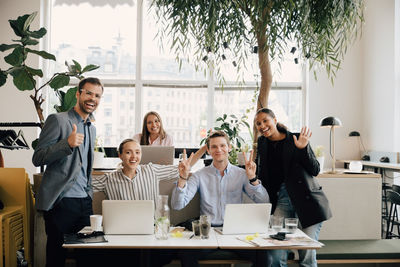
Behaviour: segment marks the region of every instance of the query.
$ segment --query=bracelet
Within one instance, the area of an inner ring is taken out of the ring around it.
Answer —
[[[257,181],[258,179],[259,178],[255,177],[251,179],[249,179],[249,183],[252,183]]]
[[[180,175],[179,174],[179,178],[187,181],[188,179],[189,178],[185,178]]]

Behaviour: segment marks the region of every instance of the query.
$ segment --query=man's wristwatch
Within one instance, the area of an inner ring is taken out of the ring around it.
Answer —
[[[259,178],[255,177],[251,179],[249,179],[249,183],[252,183],[257,181],[258,179]]]

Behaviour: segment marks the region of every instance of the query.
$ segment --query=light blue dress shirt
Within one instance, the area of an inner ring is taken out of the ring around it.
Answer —
[[[77,174],[76,181],[65,193],[63,197],[80,198],[84,198],[88,196],[88,174],[87,176],[88,170],[89,162],[88,162],[92,152],[89,153],[90,141],[90,137],[91,139],[89,128],[91,123],[89,119],[83,120],[81,116],[74,110],[74,112],[79,122],[77,125],[77,133],[84,133],[84,142],[81,144],[83,153],[82,158],[82,163],[80,172]],[[79,149],[77,147],[73,149]],[[90,148],[91,150],[94,148]]]
[[[212,164],[194,173],[188,180],[184,188],[177,187],[172,191],[171,205],[174,209],[179,210],[185,207],[199,190],[200,196],[200,214],[206,214],[211,216],[211,220],[212,225],[222,225],[224,220],[225,204],[237,204],[243,202],[242,192],[245,192],[255,203],[269,203],[269,197],[267,191],[261,184],[254,186],[249,183],[248,178],[244,169],[231,165],[229,162],[227,167],[224,171],[224,176],[221,176],[220,171]]]

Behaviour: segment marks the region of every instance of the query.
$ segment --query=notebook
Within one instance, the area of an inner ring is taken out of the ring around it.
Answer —
[[[146,164],[150,163],[164,165],[171,165],[173,164],[174,156],[174,147],[172,146],[149,146],[143,145],[142,147],[141,145],[142,152],[142,156],[140,164]]]
[[[121,235],[128,234],[154,234],[154,204],[152,200],[103,200],[102,204],[103,224],[103,230],[105,234],[110,235],[117,234]]]
[[[214,229],[221,234],[245,234],[264,233],[268,233],[268,227],[271,209],[272,205],[269,203],[265,203],[261,204],[227,204],[225,208],[224,222],[223,227],[218,227]]]

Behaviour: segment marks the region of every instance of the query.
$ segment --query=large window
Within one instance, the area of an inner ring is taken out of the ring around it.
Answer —
[[[51,5],[50,46],[57,59],[57,64],[50,67],[57,70],[65,70],[64,61],[76,60],[83,65],[90,64],[100,65],[99,69],[89,75],[99,77],[105,85],[105,91],[100,105],[95,115],[97,132],[106,146],[117,146],[123,139],[128,138],[141,131],[144,113],[153,110],[161,114],[165,130],[173,136],[175,147],[197,147],[208,129],[214,125],[216,118],[225,114],[234,114],[240,117],[248,108],[253,108],[249,115],[249,124],[253,125],[254,106],[253,99],[258,73],[258,58],[255,53],[247,64],[249,66],[245,76],[246,86],[240,88],[236,83],[236,69],[228,60],[222,70],[228,82],[222,89],[216,81],[200,72],[196,72],[195,68],[184,61],[180,70],[174,54],[169,51],[169,40],[166,39],[162,50],[156,37],[157,24],[153,13],[148,11],[150,0],[124,0],[107,3],[94,0],[80,1],[52,0]],[[293,55],[288,53],[287,59],[281,64],[282,68],[280,72],[273,61],[274,82],[269,105],[275,112],[279,120],[285,124],[292,130],[298,130],[303,122],[302,73],[301,66],[293,63]],[[247,129],[243,129],[243,138],[250,139]],[[55,98],[50,97],[49,105],[50,109],[54,104]]]

